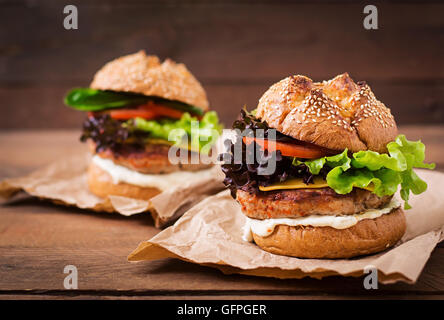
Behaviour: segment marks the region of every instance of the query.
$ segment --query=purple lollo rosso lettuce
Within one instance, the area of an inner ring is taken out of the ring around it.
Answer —
[[[268,186],[277,182],[283,182],[290,178],[302,178],[306,184],[313,183],[314,174],[310,172],[309,167],[302,163],[297,165],[293,163],[294,158],[282,156],[280,150],[269,152],[260,148],[260,146],[253,142],[253,148],[247,147],[240,137],[237,137],[237,141],[233,143],[230,139],[224,142],[225,146],[229,151],[220,155],[219,160],[223,162],[221,168],[225,175],[224,184],[230,188],[232,196],[235,198],[237,188],[238,189],[252,193],[261,193],[258,186]],[[255,131],[259,129],[264,130],[264,137],[268,139],[270,130],[275,131],[276,140],[281,141],[290,141],[294,138],[289,137],[273,129],[270,129],[266,123],[258,120],[251,114],[242,109],[239,119],[234,122],[233,129],[237,129],[243,132],[248,129]],[[234,163],[235,143],[242,143],[242,157],[240,163]],[[276,161],[276,169],[274,173],[268,175],[264,173],[270,161]],[[325,177],[327,173],[327,168],[323,168],[315,175],[321,175]],[[252,155],[257,149],[256,156]]]

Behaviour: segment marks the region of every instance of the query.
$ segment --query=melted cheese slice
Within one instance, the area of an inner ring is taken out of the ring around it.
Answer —
[[[288,189],[317,188],[321,188],[328,187],[326,180],[325,180],[321,177],[315,177],[313,183],[311,184],[305,184],[302,179],[303,178],[296,178],[287,180],[283,182],[276,183],[268,186],[259,186],[259,190],[262,191],[268,191],[284,189]]]
[[[321,177],[318,176],[314,178],[314,183],[306,184],[303,182],[302,178],[296,178],[287,180],[283,182],[276,183],[268,186],[259,186],[259,190],[262,191],[283,190],[288,189],[310,189],[323,188],[328,187],[327,181]],[[373,186],[369,185],[368,187],[362,188],[373,192]]]

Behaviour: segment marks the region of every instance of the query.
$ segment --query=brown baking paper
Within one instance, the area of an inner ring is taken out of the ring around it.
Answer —
[[[148,211],[152,214],[156,227],[160,227],[177,218],[187,210],[202,199],[223,189],[223,175],[217,166],[213,167],[214,174],[209,178],[204,178],[198,182],[185,186],[179,185],[172,185],[170,189],[164,191],[148,201],[135,199],[119,196],[109,196],[105,199],[97,197],[89,191],[87,184],[87,170],[91,157],[88,153],[63,159],[23,177],[6,179],[0,183],[0,199],[11,200],[22,191],[39,198],[50,200],[59,204],[70,205],[85,209],[97,211],[114,212],[127,216]]]
[[[302,259],[272,254],[262,250],[254,244],[242,240],[242,230],[245,220],[238,203],[231,198],[228,189],[204,200],[188,211],[172,226],[164,230],[148,241],[140,243],[137,249],[129,255],[128,261],[154,260],[168,257],[172,257],[199,264],[215,267],[227,274],[236,273],[250,275],[283,278],[296,278],[311,277],[320,279],[326,276],[338,275],[347,276],[362,276],[365,267],[374,267],[378,269],[378,280],[383,283],[390,283],[401,281],[412,283],[416,281],[436,244],[444,238],[444,198],[441,193],[444,188],[444,174],[418,170],[418,174],[427,181],[429,187],[426,193],[411,199],[413,209],[406,211],[407,221],[407,232],[397,246],[382,253],[359,258],[335,260],[319,259]]]

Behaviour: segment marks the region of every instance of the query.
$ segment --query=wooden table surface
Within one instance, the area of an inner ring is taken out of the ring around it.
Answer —
[[[233,275],[224,275],[217,270],[173,259],[168,259],[151,262],[129,263],[125,258],[142,241],[150,238],[158,232],[153,226],[153,222],[149,215],[143,214],[128,218],[113,214],[97,213],[55,205],[47,202],[27,197],[0,207],[0,299],[61,299],[65,298],[104,299],[178,298],[241,299],[288,299],[373,298],[444,299],[444,247],[443,242],[434,250],[417,283],[413,285],[398,283],[390,285],[379,285],[379,289],[370,291],[363,288],[363,278],[328,277],[322,280],[309,279],[293,280],[284,280]],[[0,179],[25,174],[62,156],[73,155],[85,149],[85,145],[78,142],[79,131],[0,131]],[[444,171],[444,126],[408,126],[399,129],[411,139],[421,138],[427,147],[427,160],[436,162],[439,170]],[[66,276],[63,272],[65,265],[75,265],[78,270],[78,290],[64,290],[63,281]]]

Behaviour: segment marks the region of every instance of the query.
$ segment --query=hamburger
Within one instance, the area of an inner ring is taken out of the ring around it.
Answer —
[[[65,98],[65,105],[87,113],[87,118],[83,124],[81,141],[88,142],[93,157],[88,172],[88,183],[90,191],[97,196],[105,198],[110,195],[115,195],[138,199],[148,200],[174,185],[186,185],[211,174],[209,168],[211,164],[192,161],[193,156],[211,152],[208,147],[213,145],[221,128],[217,114],[213,111],[208,111],[209,105],[205,92],[201,85],[183,64],[178,64],[168,59],[162,62],[155,56],[147,56],[144,50],[136,53],[118,58],[108,63],[99,70],[88,88],[77,88],[70,91]],[[169,157],[172,146],[176,146],[178,152],[185,151],[185,161],[172,162]],[[193,127],[196,123],[198,128],[193,134]]]
[[[239,119],[233,123],[236,138],[228,142],[229,151],[222,155],[222,169],[225,174],[224,182],[231,190],[232,196],[238,201],[245,216],[244,240],[253,241],[263,250],[276,254],[304,258],[347,258],[379,252],[392,246],[400,240],[406,229],[405,215],[401,206],[404,200],[404,209],[409,209],[409,193],[418,194],[424,192],[428,185],[417,176],[413,168],[434,168],[434,164],[424,164],[425,146],[419,141],[413,142],[398,134],[396,123],[390,109],[378,100],[366,82],[354,82],[346,72],[328,81],[316,82],[303,75],[290,76],[271,86],[260,99],[257,108],[251,112],[242,109]],[[400,199],[394,195],[400,187]],[[241,152],[236,161],[236,152]]]

